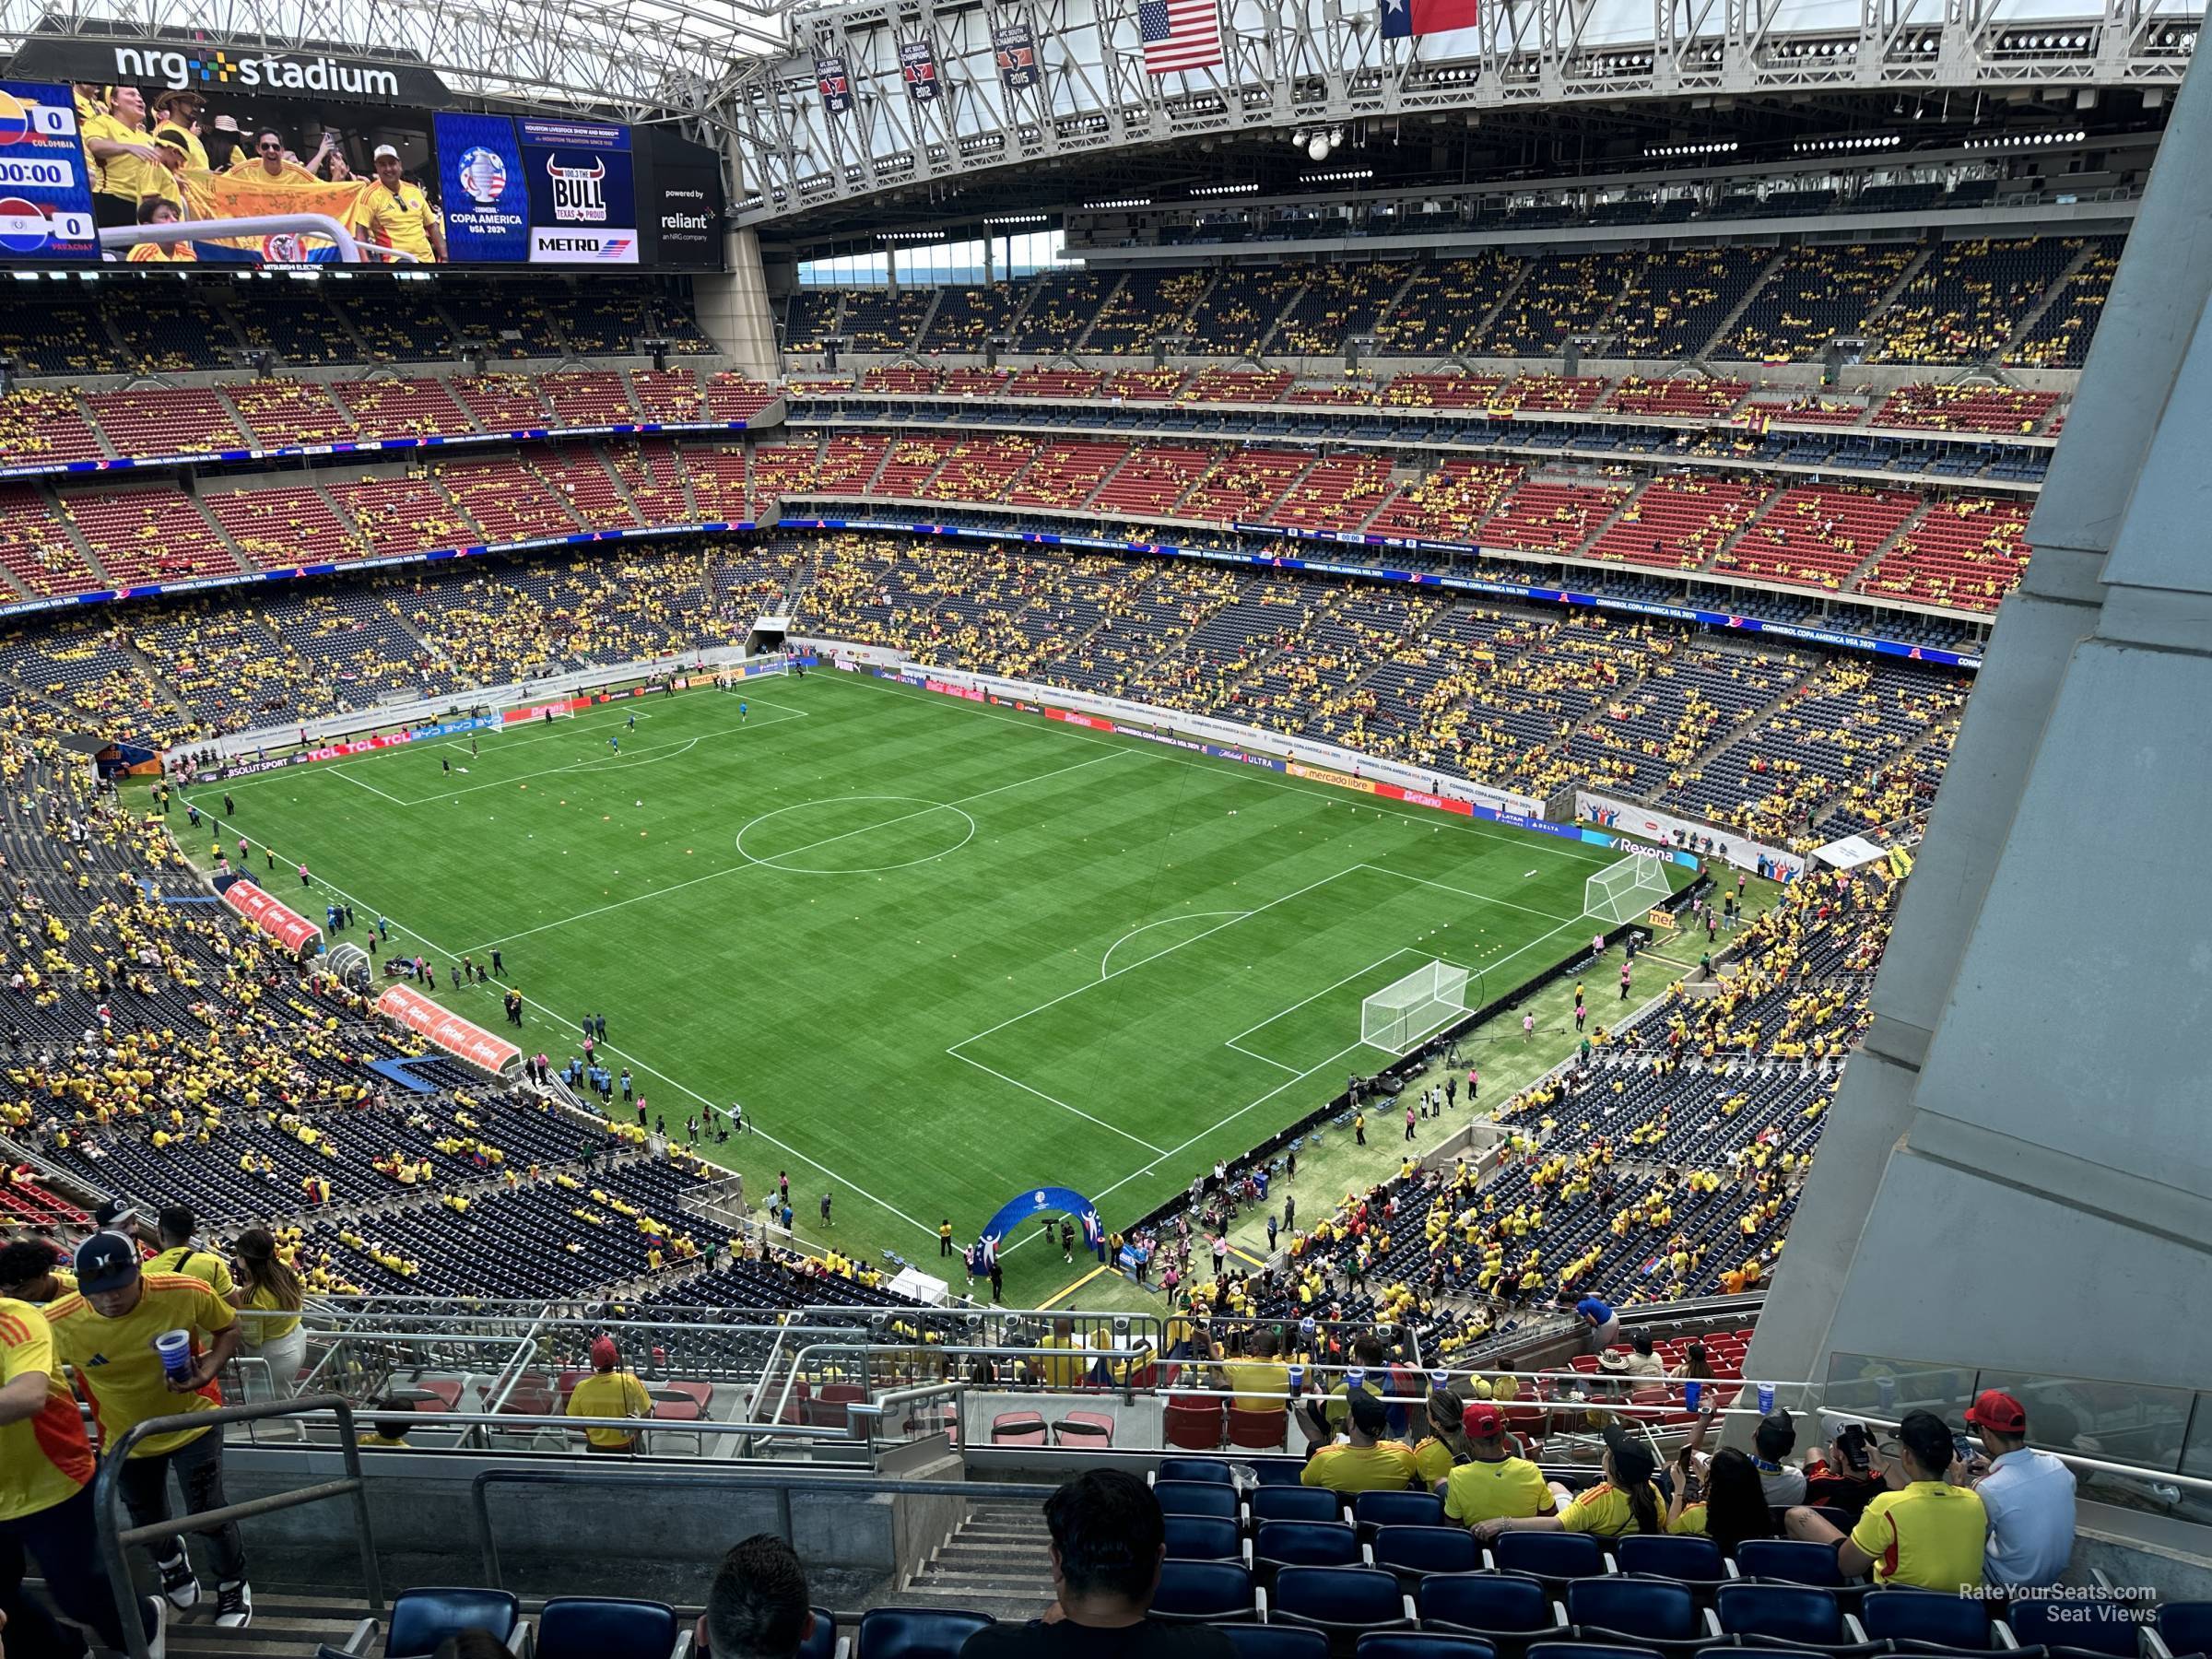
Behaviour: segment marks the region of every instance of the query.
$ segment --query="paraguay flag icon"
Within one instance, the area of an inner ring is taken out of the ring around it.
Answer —
[[[18,254],[36,253],[45,248],[55,233],[45,208],[35,203],[15,195],[0,195],[0,250]]]
[[[31,112],[29,107],[15,95],[0,88],[0,147],[15,144],[32,135]]]

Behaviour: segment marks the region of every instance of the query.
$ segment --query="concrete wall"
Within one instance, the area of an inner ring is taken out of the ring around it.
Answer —
[[[700,276],[694,279],[695,306],[701,331],[741,371],[759,379],[773,379],[777,371],[775,331],[757,234],[747,229],[730,232],[725,238],[725,273]]]

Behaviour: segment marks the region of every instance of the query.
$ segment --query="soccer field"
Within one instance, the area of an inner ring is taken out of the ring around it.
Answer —
[[[392,921],[396,950],[448,964],[497,948],[529,1005],[521,1034],[503,1024],[499,986],[438,994],[470,1018],[562,1063],[580,1048],[579,1018],[604,1012],[612,1058],[670,1125],[739,1100],[755,1132],[701,1151],[743,1171],[755,1198],[788,1170],[802,1235],[871,1255],[888,1246],[929,1267],[941,1218],[966,1241],[1010,1197],[1040,1185],[1076,1187],[1117,1228],[1392,1057],[1360,1042],[1361,999],[1432,959],[1469,969],[1470,1006],[1534,976],[1588,938],[1583,884],[1618,855],[1576,843],[1459,819],[1140,740],[1110,736],[857,676],[749,681],[743,695],[704,691],[625,701],[548,724],[418,745],[236,781],[236,818],[224,822],[219,786],[194,793],[229,848],[250,837],[257,879],[315,919],[334,896]],[[1008,1300],[1031,1305],[1074,1276],[1030,1230],[1006,1253]],[[180,811],[171,825],[195,858],[207,859],[214,834],[189,832]],[[835,1194],[833,1230],[815,1224],[823,1190]]]

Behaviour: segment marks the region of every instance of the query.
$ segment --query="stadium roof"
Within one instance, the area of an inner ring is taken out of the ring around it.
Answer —
[[[0,0],[0,47],[12,54],[31,39],[90,38],[183,45],[207,43],[256,45],[270,51],[312,52],[406,64],[433,71],[462,96],[613,109],[641,119],[673,116],[707,120],[729,83],[749,59],[788,52],[787,7],[776,0]]]

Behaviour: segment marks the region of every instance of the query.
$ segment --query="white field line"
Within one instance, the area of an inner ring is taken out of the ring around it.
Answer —
[[[489,940],[471,947],[469,955],[674,893],[746,869],[757,867],[778,868],[744,856],[739,862],[712,872],[582,912],[556,921]],[[1020,779],[949,802],[933,803],[920,810],[866,825],[782,852],[776,856],[795,856],[859,835],[883,829],[951,806],[956,807],[1113,759],[1109,754]]]
[[[329,773],[381,797],[388,802],[404,806],[412,804],[394,796],[345,771],[343,763],[328,767]]]
[[[1164,1155],[1162,1148],[1106,1121],[965,1055],[954,1053],[953,1057],[1021,1090],[1135,1143],[1158,1155]]]
[[[1131,930],[1113,942],[1101,956],[1100,978],[1111,977],[1107,966],[1114,950],[1140,934],[1178,921],[1219,916],[1230,916],[1241,920],[1250,912],[1225,911],[1200,912],[1179,912],[1139,926]]]
[[[1486,894],[1455,887],[1382,865],[1369,864],[1361,866],[1386,875],[1458,895],[1480,902],[1511,909],[1561,924],[1582,922],[1583,916],[1568,917],[1522,905]]]

